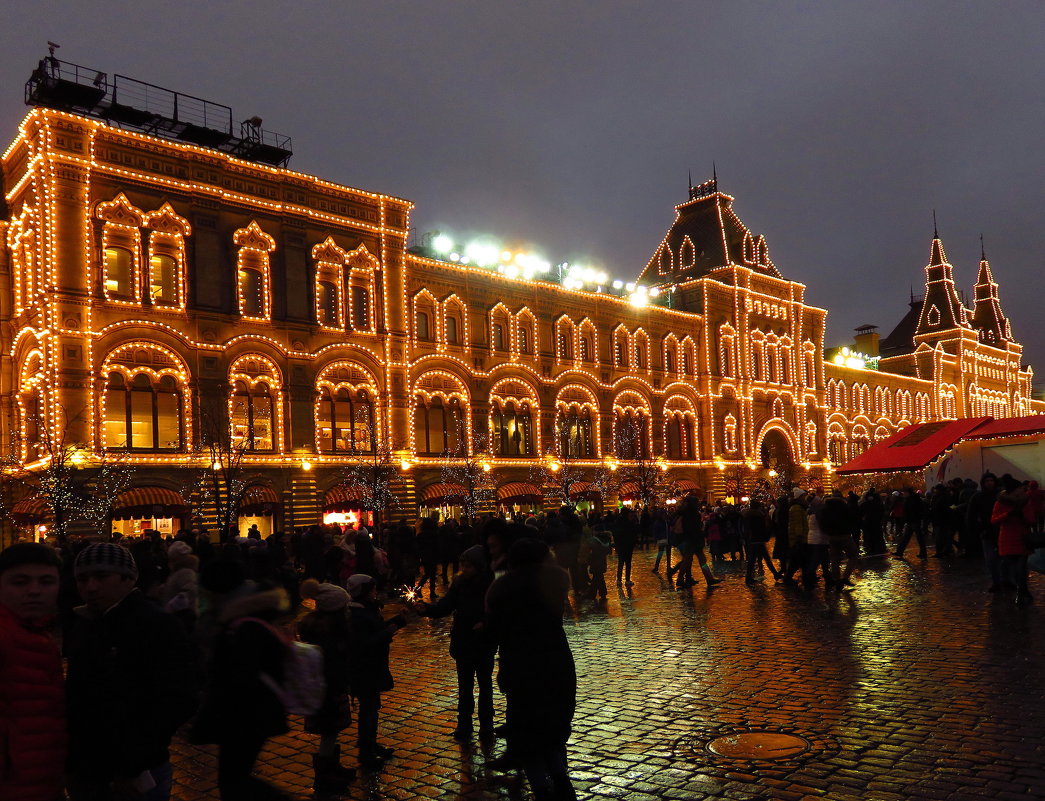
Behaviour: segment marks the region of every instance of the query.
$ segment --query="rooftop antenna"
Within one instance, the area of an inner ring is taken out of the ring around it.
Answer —
[[[693,185],[692,179],[692,175],[691,168],[688,172],[688,189],[692,189]]]
[[[713,160],[713,178],[714,186],[717,192],[717,171],[715,162]]]
[[[49,57],[54,58],[55,54],[55,50],[59,48],[61,44],[48,40]]]
[[[910,304],[914,304],[915,301],[913,289],[913,284],[911,284],[910,287]]]

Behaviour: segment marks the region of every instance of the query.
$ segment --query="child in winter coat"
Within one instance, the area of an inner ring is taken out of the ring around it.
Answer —
[[[351,722],[349,667],[351,656],[351,639],[348,607],[349,595],[343,588],[334,584],[320,582],[310,578],[301,583],[300,593],[303,598],[315,600],[315,610],[304,617],[298,625],[298,636],[301,641],[318,646],[323,652],[325,691],[322,705],[316,713],[305,717],[304,726],[306,732],[320,735],[319,749],[313,757],[314,788],[317,793],[341,793],[356,776],[355,769],[343,767],[340,763],[340,748],[337,742],[338,736]]]
[[[353,647],[349,664],[349,677],[352,693],[358,701],[358,741],[360,764],[367,769],[378,769],[393,753],[393,749],[377,744],[377,733],[381,693],[393,689],[394,683],[389,667],[390,644],[394,634],[407,623],[401,616],[385,619],[381,615],[375,580],[369,575],[356,573],[347,580],[347,589],[351,599],[348,605],[351,611],[350,630]]]

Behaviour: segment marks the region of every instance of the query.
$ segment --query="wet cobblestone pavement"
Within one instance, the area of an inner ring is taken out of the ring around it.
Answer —
[[[580,798],[637,800],[714,798],[855,801],[994,799],[1017,801],[1045,797],[1045,695],[1043,691],[1045,580],[1032,574],[1031,591],[1039,595],[1039,605],[1017,610],[1010,595],[989,595],[981,564],[963,560],[869,560],[853,591],[826,598],[822,588],[808,595],[772,582],[746,587],[740,565],[727,562],[716,569],[726,580],[710,595],[703,585],[678,591],[650,572],[652,553],[638,552],[632,591],[612,593],[607,607],[578,603],[566,625],[579,671],[578,706],[570,748],[571,767]],[[456,683],[448,648],[449,622],[421,620],[396,636],[392,654],[396,688],[384,696],[380,739],[397,750],[381,773],[359,775],[346,799],[529,799],[524,780],[484,768],[485,758],[504,749],[500,740],[491,753],[453,741]],[[311,757],[316,741],[295,719],[290,733],[267,744],[257,772],[299,798],[311,797]],[[175,799],[216,799],[214,751],[175,742]],[[809,747],[803,754],[788,746],[783,759],[766,759],[777,740],[772,739],[752,757],[707,747],[713,738],[757,730],[800,736]],[[344,763],[353,763],[354,727],[343,734]]]

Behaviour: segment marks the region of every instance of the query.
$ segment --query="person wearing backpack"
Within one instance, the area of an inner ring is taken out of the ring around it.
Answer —
[[[350,629],[353,646],[349,663],[349,676],[352,694],[359,702],[357,732],[360,764],[367,770],[376,770],[393,755],[393,749],[380,745],[377,741],[377,735],[381,693],[392,690],[394,683],[389,666],[390,644],[396,632],[407,624],[405,619],[399,616],[385,620],[382,616],[377,596],[377,584],[371,576],[357,573],[348,579],[347,587],[350,598]]]
[[[318,647],[322,650],[325,687],[322,703],[316,713],[304,717],[304,728],[306,732],[320,735],[319,748],[312,758],[314,779],[313,786],[317,793],[341,793],[357,775],[355,769],[341,766],[340,761],[340,748],[337,742],[338,736],[351,722],[349,661],[351,657],[350,628],[348,610],[349,595],[342,587],[328,583],[320,583],[314,579],[305,579],[300,588],[301,597],[315,601],[315,610],[306,615],[298,624],[298,635],[301,641]]]
[[[282,589],[245,581],[225,599],[217,621],[219,625],[212,651],[209,681],[201,708],[190,733],[190,739],[196,744],[218,744],[218,788],[221,801],[267,801],[287,798],[284,794],[252,774],[253,767],[266,739],[287,732],[287,710],[278,688],[285,682],[286,663],[291,652],[291,643],[272,623],[289,610],[288,594]]]

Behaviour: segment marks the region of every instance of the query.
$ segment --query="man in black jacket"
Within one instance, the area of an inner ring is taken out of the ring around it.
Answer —
[[[111,543],[92,543],[77,556],[73,574],[85,606],[75,609],[63,640],[68,661],[67,696],[69,735],[69,790],[72,801],[100,801],[111,798],[141,798],[147,801],[165,801],[170,797],[171,773],[169,746],[175,731],[191,716],[196,706],[198,682],[193,651],[184,629],[174,617],[159,610],[135,586],[138,570],[129,550]]]

